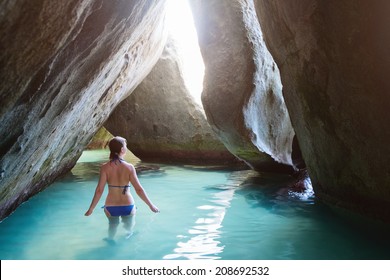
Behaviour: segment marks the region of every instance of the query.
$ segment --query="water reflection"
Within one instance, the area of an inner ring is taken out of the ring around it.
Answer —
[[[213,185],[204,187],[208,192],[212,192],[212,196],[208,199],[208,204],[201,205],[196,208],[202,213],[194,222],[194,225],[188,230],[187,235],[177,235],[179,240],[173,254],[164,255],[164,259],[220,259],[225,247],[224,243],[221,242],[223,223],[226,214],[236,193],[243,196],[247,199],[248,203],[255,207],[260,206],[275,210],[275,207],[280,213],[282,210],[282,204],[294,198],[311,200],[313,195],[311,186],[307,185],[307,193],[304,195],[293,192],[287,187],[294,180],[289,176],[283,176],[265,175],[249,170],[243,170],[239,171],[231,172],[227,183],[222,185]]]
[[[193,226],[188,231],[189,237],[185,235],[178,235],[177,238],[182,239],[190,239],[187,241],[179,241],[176,248],[174,249],[174,253],[164,256],[164,259],[220,259],[219,254],[223,252],[224,247],[219,240],[222,233],[222,224],[227,210],[230,206],[232,198],[233,199],[236,186],[234,180],[230,180],[228,185],[210,186],[204,187],[209,192],[214,192],[207,204],[198,206],[197,208],[202,213],[201,216],[196,219]]]

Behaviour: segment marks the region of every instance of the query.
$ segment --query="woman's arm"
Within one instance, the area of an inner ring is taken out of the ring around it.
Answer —
[[[144,189],[140,183],[136,173],[136,171],[135,169],[131,164],[129,168],[130,172],[130,181],[134,188],[138,196],[148,205],[151,210],[152,211],[156,213],[160,211],[159,210],[151,201],[147,195]]]
[[[106,173],[103,168],[104,167],[101,167],[100,172],[99,180],[92,200],[89,208],[85,214],[85,216],[90,216],[100,199],[103,193],[105,185],[107,181],[107,177]]]

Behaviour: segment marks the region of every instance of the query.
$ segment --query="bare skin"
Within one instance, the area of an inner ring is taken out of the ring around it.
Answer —
[[[86,216],[91,215],[102,195],[106,184],[116,186],[125,186],[130,182],[134,188],[137,194],[149,207],[151,211],[156,213],[160,210],[151,202],[139,181],[134,166],[126,162],[122,161],[119,165],[112,162],[108,162],[103,165],[100,170],[100,175],[98,184],[96,188],[95,193],[90,206],[85,215]],[[118,188],[110,188],[105,202],[105,206],[117,206],[134,204],[134,199],[128,190],[124,196],[122,193],[122,189]],[[124,156],[126,152],[126,147],[123,147],[120,157]],[[106,212],[108,216],[110,215]]]
[[[86,211],[85,216],[89,216],[92,214],[102,195],[106,184],[114,186],[125,186],[131,183],[136,193],[149,207],[152,212],[158,213],[159,209],[152,203],[138,179],[135,169],[133,165],[124,161],[118,161],[114,162],[110,161],[101,166],[99,180],[92,200],[89,209]],[[122,188],[109,188],[105,202],[105,206],[115,206],[134,205],[134,199],[129,190],[129,188],[124,195]],[[123,146],[119,155],[119,158],[123,158],[127,150],[126,146]],[[128,223],[127,228],[130,232],[135,222],[131,220],[126,223]],[[111,234],[108,234],[112,237],[115,235],[116,227],[111,229]],[[130,214],[131,218],[135,215],[136,208],[135,206]],[[105,208],[105,213],[107,217],[111,217],[109,213]]]

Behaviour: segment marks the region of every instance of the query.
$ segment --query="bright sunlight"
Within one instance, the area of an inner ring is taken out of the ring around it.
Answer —
[[[183,73],[186,85],[196,101],[201,105],[201,95],[203,87],[204,66],[202,57],[201,56],[198,43],[197,35],[192,15],[189,4],[186,0],[168,0],[167,21],[169,31],[171,35],[177,43],[183,64]]]

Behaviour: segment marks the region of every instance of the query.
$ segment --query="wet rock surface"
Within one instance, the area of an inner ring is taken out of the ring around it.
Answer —
[[[256,7],[267,44],[280,69],[285,99],[290,115],[313,185],[317,197],[328,204],[390,222],[390,176],[388,160],[390,153],[390,132],[389,128],[390,118],[388,111],[390,104],[388,93],[390,89],[390,81],[387,76],[390,70],[390,35],[387,21],[390,10],[390,1],[367,2],[362,0],[352,1],[320,1],[315,0],[293,1],[281,1],[255,0]]]

